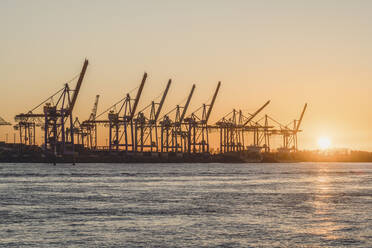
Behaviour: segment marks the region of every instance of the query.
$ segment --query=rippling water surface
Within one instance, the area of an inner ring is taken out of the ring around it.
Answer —
[[[54,166],[46,164],[0,164],[0,246],[9,247],[219,247],[312,247],[316,246],[337,247],[372,247],[372,164],[320,163],[304,163],[300,164],[96,164],[60,165]]]

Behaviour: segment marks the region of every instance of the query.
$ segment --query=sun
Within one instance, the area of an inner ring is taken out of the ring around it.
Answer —
[[[327,137],[320,137],[318,140],[318,145],[321,150],[325,150],[330,148],[331,144],[331,140]]]

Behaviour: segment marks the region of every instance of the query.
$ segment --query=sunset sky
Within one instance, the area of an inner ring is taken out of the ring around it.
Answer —
[[[88,119],[96,93],[101,95],[98,113],[118,100],[138,85],[145,70],[149,75],[140,106],[144,106],[161,93],[170,77],[173,81],[164,108],[164,114],[187,96],[192,84],[197,84],[190,110],[194,110],[211,97],[218,81],[223,82],[211,119],[212,124],[233,108],[253,112],[269,99],[271,103],[263,112],[286,124],[299,116],[305,102],[309,105],[303,121],[303,132],[299,137],[299,149],[318,149],[317,140],[321,137],[330,137],[333,146],[372,151],[372,31],[372,1],[343,1],[339,0],[303,1],[237,1],[200,0],[176,1],[36,1],[1,0],[0,5],[0,116],[14,124],[14,114],[25,112],[62,87],[64,83],[80,72],[84,59],[89,59],[90,64],[77,102],[75,114],[81,119]],[[0,126],[0,140],[4,140],[7,132],[13,138],[13,128]]]

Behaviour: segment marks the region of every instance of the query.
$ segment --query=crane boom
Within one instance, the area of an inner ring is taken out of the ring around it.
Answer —
[[[139,100],[142,93],[143,88],[146,81],[147,75],[146,71],[143,76],[143,78],[138,90],[137,93],[131,114],[129,120],[132,120],[134,116],[136,109],[138,105]]]
[[[99,99],[100,95],[96,95],[96,97],[92,111],[91,115],[90,116],[89,120],[95,120],[97,112]]]
[[[260,108],[253,114],[249,117],[243,125],[244,126],[245,126],[258,114],[270,103],[270,100],[268,101]]]
[[[6,121],[1,117],[0,118],[0,125],[12,125],[10,123]]]
[[[205,122],[207,124],[212,110],[217,96],[219,90],[221,85],[221,84],[220,80],[217,85],[217,87],[214,94],[210,104],[209,107],[206,117]]]
[[[73,109],[77,99],[80,89],[81,85],[85,75],[88,64],[88,60],[86,59],[83,66],[75,89],[74,92],[71,102],[71,105],[70,105],[67,113],[68,115],[72,113]]]
[[[304,107],[299,120],[297,125],[296,128],[295,132],[298,132],[299,129],[303,118],[305,112],[307,107],[307,103],[305,103]]]
[[[166,88],[164,92],[158,107],[157,110],[156,114],[155,115],[155,120],[156,122],[159,116],[164,103],[166,97],[170,87],[172,81],[170,78],[167,84]]]
[[[192,97],[193,93],[195,89],[195,84],[193,84],[192,88],[186,102],[184,107],[183,110],[182,114],[181,114],[179,122],[181,123],[183,120],[187,110]]]

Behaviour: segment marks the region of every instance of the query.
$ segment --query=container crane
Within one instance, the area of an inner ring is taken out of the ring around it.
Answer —
[[[209,148],[208,125],[208,121],[213,108],[215,103],[215,101],[221,85],[221,82],[218,82],[216,89],[211,100],[210,104],[203,104],[200,108],[195,111],[187,118],[185,120],[188,124],[188,141],[189,139],[188,148],[188,153],[195,153],[199,152],[204,153],[209,153]],[[196,112],[202,108],[202,115],[200,119],[196,114]]]
[[[165,151],[167,152],[171,151],[178,152],[182,152],[186,150],[187,146],[187,136],[188,138],[187,132],[183,131],[182,125],[183,125],[184,118],[188,109],[191,99],[195,89],[195,84],[193,84],[190,92],[187,98],[185,105],[182,107],[178,105],[172,110],[165,115],[160,122],[161,132],[161,152]],[[174,121],[169,118],[169,114],[174,111],[176,110]],[[182,108],[182,112],[181,111]]]
[[[100,95],[96,95],[92,111],[87,121],[83,121],[80,125],[80,131],[82,143],[85,147],[89,147],[91,149],[96,149],[97,147],[97,123],[95,123],[95,121],[97,114],[98,106]]]
[[[153,100],[150,105],[149,105],[143,110],[139,112],[137,118],[133,121],[135,121],[135,151],[143,152],[145,148],[149,148],[151,152],[158,152],[158,124],[157,126],[159,116],[163,107],[165,100],[172,82],[170,78],[165,89],[162,94],[162,97],[159,103],[155,103]],[[150,117],[146,118],[143,112],[148,106],[151,106]]]
[[[245,141],[245,133],[253,131],[254,137],[254,143],[256,147],[258,143],[258,132],[259,128],[256,124],[248,126],[247,128],[247,124],[251,122],[271,101],[268,101],[251,115],[248,118],[243,115],[241,110],[238,111],[234,109],[229,113],[219,120],[216,124],[218,126],[220,133],[220,152],[225,152],[240,151],[245,150],[244,139]]]
[[[283,142],[282,147],[278,148],[278,151],[283,152],[287,152],[296,151],[298,150],[297,139],[297,132],[301,132],[300,128],[305,112],[307,108],[307,102],[304,106],[300,116],[299,120],[294,120],[289,123],[286,125],[284,125],[280,123],[271,117],[270,116],[266,116],[266,118],[265,122],[268,123],[269,119],[275,123],[280,127],[276,128],[273,128],[267,131],[268,135],[280,135],[282,138]]]
[[[95,120],[95,123],[101,123],[109,125],[109,149],[110,151],[114,150],[119,151],[120,147],[124,147],[124,151],[134,151],[135,146],[134,127],[133,118],[135,114],[143,89],[147,78],[147,73],[144,73],[143,77],[138,89],[135,99],[130,98],[130,93],[127,93],[126,97],[121,100],[99,115],[100,116],[110,110],[108,114],[108,120],[98,121],[100,120]],[[115,107],[121,103],[122,103],[118,111],[116,112],[111,109]],[[132,107],[132,101],[134,102]]]
[[[88,64],[88,60],[85,60],[76,85],[75,89],[71,90],[69,86],[69,82],[65,84],[63,88],[26,113],[19,114],[15,116],[15,120],[18,122],[15,128],[20,130],[20,136],[21,144],[26,144],[27,140],[29,145],[35,144],[35,126],[39,123],[43,122],[42,128],[44,131],[44,136],[45,150],[54,155],[64,155],[67,151],[67,147],[71,149],[70,152],[74,153],[74,128],[70,128],[66,135],[66,127],[68,126],[73,127],[73,121],[72,114],[86,71]],[[32,113],[36,110],[43,105],[43,111],[40,113]],[[22,127],[25,131],[25,136],[22,135]],[[67,145],[66,140],[71,140]],[[65,121],[69,118],[69,123]],[[52,99],[57,98],[56,102]],[[71,96],[71,91],[74,94]]]

